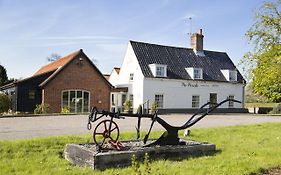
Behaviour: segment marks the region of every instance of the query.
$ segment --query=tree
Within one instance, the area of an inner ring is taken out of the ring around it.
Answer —
[[[247,32],[246,35],[249,40],[254,46],[253,51],[246,53],[243,58],[242,63],[247,64],[252,80],[252,87],[254,92],[263,96],[264,96],[273,102],[281,102],[281,11],[279,10],[281,7],[281,0],[278,0],[273,2],[265,2],[257,11],[254,19],[254,23]]]
[[[6,94],[2,93],[0,93],[0,113],[7,112],[8,111],[10,107],[10,103],[11,103],[9,98]]]
[[[0,66],[0,86],[1,86],[5,85],[8,81],[7,73],[5,67],[1,65]]]
[[[51,55],[47,57],[47,60],[50,62],[52,62],[62,57],[60,55],[56,53],[52,53]]]

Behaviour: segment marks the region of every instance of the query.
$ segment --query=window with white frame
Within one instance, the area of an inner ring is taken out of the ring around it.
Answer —
[[[237,81],[237,71],[236,70],[232,70],[225,69],[221,70],[221,71],[227,81]]]
[[[237,71],[229,71],[229,81],[237,81]]]
[[[133,107],[134,98],[133,94],[130,94],[129,99],[129,100],[131,103]]]
[[[167,65],[157,64],[150,64],[149,66],[152,73],[154,77],[167,77]]]
[[[194,70],[193,75],[194,79],[202,79],[203,78],[202,73],[202,69],[200,68],[194,68]]]
[[[115,106],[115,94],[112,93],[111,96],[111,102],[112,106]]]
[[[159,77],[164,77],[165,72],[165,68],[162,66],[156,66],[156,76]]]
[[[157,105],[158,108],[163,108],[163,94],[156,94],[155,97],[155,101]]]
[[[192,98],[192,108],[199,108],[200,98],[200,96],[198,95],[193,95]]]
[[[90,104],[90,94],[88,91],[80,90],[64,90],[66,91],[62,91],[62,98],[61,100],[62,106],[60,107],[69,109],[70,112],[73,113],[89,112]]]
[[[185,69],[189,75],[192,79],[203,79],[203,69],[201,68],[188,67],[186,68]]]
[[[134,80],[134,73],[130,73],[130,75],[129,80],[132,81]]]
[[[230,108],[234,108],[234,102],[233,101],[229,101],[228,104],[229,109]],[[234,99],[234,95],[229,95],[228,99],[232,99],[233,100]]]

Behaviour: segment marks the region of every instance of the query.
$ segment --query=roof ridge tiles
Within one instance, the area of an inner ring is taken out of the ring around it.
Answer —
[[[74,58],[80,53],[84,51],[81,49],[79,49],[79,50],[68,55],[58,59],[59,60],[56,60],[46,65],[41,67],[33,76],[35,76],[48,72],[57,70],[58,68],[63,66],[65,65]]]

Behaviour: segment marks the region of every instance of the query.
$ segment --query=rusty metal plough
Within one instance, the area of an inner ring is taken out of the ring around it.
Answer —
[[[217,104],[213,104],[209,102],[200,107],[195,114],[194,114],[181,126],[173,126],[169,124],[165,121],[162,118],[158,117],[157,111],[153,114],[146,114],[138,113],[134,114],[115,112],[104,111],[104,110],[100,111],[95,107],[92,108],[88,119],[88,123],[87,127],[90,131],[92,128],[92,123],[95,122],[103,117],[110,117],[110,119],[103,120],[98,123],[95,128],[93,133],[93,137],[94,141],[99,148],[102,149],[105,143],[109,143],[116,149],[121,151],[124,147],[120,141],[118,141],[119,135],[119,129],[118,125],[114,121],[114,119],[125,119],[125,117],[133,117],[138,118],[137,133],[137,140],[140,136],[140,127],[142,118],[151,118],[152,122],[148,132],[145,136],[143,142],[146,144],[154,124],[156,122],[163,126],[166,130],[157,140],[144,146],[146,147],[158,145],[178,145],[185,144],[178,138],[178,131],[181,130],[186,129],[192,126],[202,119],[217,108],[223,104],[230,101],[241,103],[240,101],[232,99],[227,99]],[[204,108],[208,106],[209,104],[210,108]]]

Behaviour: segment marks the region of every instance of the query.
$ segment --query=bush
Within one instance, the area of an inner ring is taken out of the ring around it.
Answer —
[[[124,107],[125,112],[131,112],[132,111],[131,107],[132,109],[132,102],[130,100],[126,100],[123,105]]]
[[[61,113],[66,114],[70,113],[70,110],[68,106],[63,106],[61,109]]]
[[[35,110],[34,109],[34,114],[45,114],[50,112],[50,105],[45,103],[46,104],[37,104]]]
[[[155,100],[152,104],[151,108],[151,112],[152,114],[155,113],[156,109],[157,111],[158,105],[156,101]]]
[[[9,95],[3,94],[5,93],[0,93],[0,113],[7,112],[9,110],[11,102],[8,96]]]
[[[272,111],[269,113],[274,114],[281,114],[281,103],[280,103],[275,107],[274,107]]]

